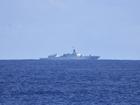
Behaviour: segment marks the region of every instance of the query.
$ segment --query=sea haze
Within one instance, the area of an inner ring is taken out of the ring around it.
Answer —
[[[98,61],[90,60],[85,60],[75,61],[77,60],[69,61],[60,61],[38,60],[7,60],[3,61],[0,61],[0,105],[139,105],[140,103],[140,61],[114,60],[96,60]]]

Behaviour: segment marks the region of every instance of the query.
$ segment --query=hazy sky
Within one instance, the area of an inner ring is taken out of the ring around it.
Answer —
[[[0,0],[0,59],[11,59],[30,58],[34,58],[45,57],[52,53],[56,53],[61,54],[67,52],[71,52],[73,46],[80,52],[84,54],[88,54],[99,55],[103,58],[120,59],[140,59],[140,0]]]

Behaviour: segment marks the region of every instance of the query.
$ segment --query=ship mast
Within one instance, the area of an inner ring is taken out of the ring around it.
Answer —
[[[77,50],[73,49],[73,53],[71,54],[76,55],[77,55],[76,51]]]

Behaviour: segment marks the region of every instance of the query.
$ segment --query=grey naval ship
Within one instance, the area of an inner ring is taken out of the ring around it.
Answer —
[[[85,56],[81,54],[77,53],[75,49],[74,48],[72,53],[67,53],[60,56],[59,56],[56,54],[50,55],[46,58],[40,58],[40,60],[97,60],[101,57],[99,56],[93,56],[91,55]]]

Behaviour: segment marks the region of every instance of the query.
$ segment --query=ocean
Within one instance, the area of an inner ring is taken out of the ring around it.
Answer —
[[[140,61],[138,60],[80,60],[62,61],[40,60],[1,60],[0,63],[0,105],[140,105]]]

